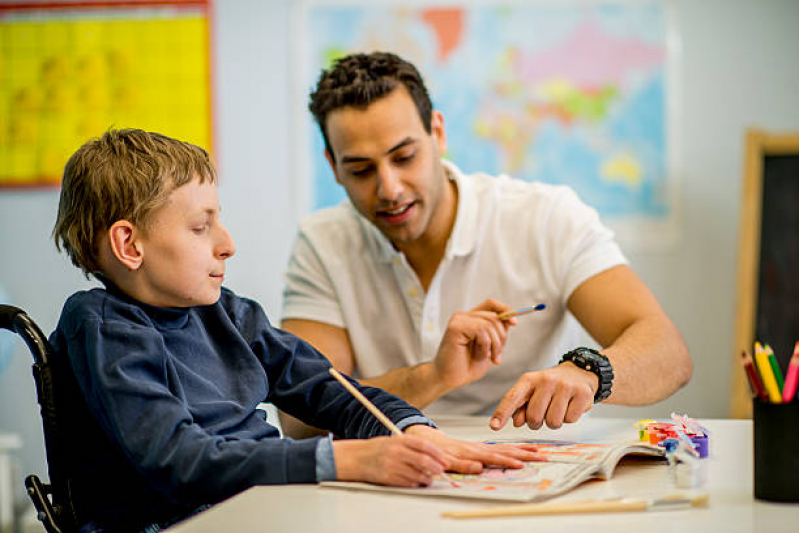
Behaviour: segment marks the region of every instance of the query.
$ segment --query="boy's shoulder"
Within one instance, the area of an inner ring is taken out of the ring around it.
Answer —
[[[60,325],[69,329],[78,329],[80,325],[89,322],[99,322],[107,325],[111,323],[119,325],[152,327],[150,326],[179,321],[194,313],[201,322],[218,318],[220,314],[225,314],[236,324],[258,321],[264,316],[264,311],[256,301],[236,295],[232,290],[223,287],[218,301],[214,305],[191,308],[172,309],[158,308],[136,301],[117,291],[97,288],[77,292],[70,296],[65,303],[61,314]]]
[[[66,301],[62,310],[60,323],[67,323],[78,324],[88,321],[99,321],[103,322],[112,321],[136,323],[145,319],[146,315],[140,307],[133,301],[115,294],[103,288],[94,288],[87,290],[79,291],[71,295]]]

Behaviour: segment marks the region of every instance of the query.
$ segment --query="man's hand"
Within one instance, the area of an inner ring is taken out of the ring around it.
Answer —
[[[526,444],[490,444],[458,440],[450,437],[441,431],[425,425],[415,425],[405,429],[405,434],[422,438],[430,442],[443,452],[445,460],[444,466],[446,470],[466,474],[476,474],[482,472],[484,466],[518,469],[524,467],[524,462],[545,460],[545,457],[538,453],[536,445]]]
[[[451,318],[441,342],[433,367],[440,381],[449,391],[482,378],[492,365],[500,365],[502,353],[507,337],[508,328],[518,323],[514,317],[504,321],[499,319],[499,314],[511,310],[509,307],[495,300],[489,299],[467,312],[456,312]]]
[[[332,443],[335,462],[337,479],[343,481],[364,481],[378,484],[403,487],[429,486],[435,477],[444,472],[445,465],[450,461],[449,457],[434,444],[427,439],[409,435],[399,435],[390,437],[378,437],[366,440],[337,440]]]
[[[532,429],[539,429],[545,421],[549,428],[560,428],[564,422],[571,423],[576,422],[582,415],[593,407],[593,399],[598,387],[598,377],[592,373],[577,367],[569,362],[548,369],[525,373],[505,395],[500,402],[490,421],[490,427],[495,430],[500,430],[511,416],[515,427],[519,427],[526,423]]]

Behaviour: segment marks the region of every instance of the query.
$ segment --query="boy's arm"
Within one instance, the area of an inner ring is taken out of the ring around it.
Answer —
[[[379,435],[388,435],[389,431],[327,372],[331,363],[314,347],[289,332],[267,327],[259,340],[253,343],[253,349],[262,361],[270,380],[270,395],[267,399],[283,412],[313,427],[331,431],[337,436],[345,438],[367,438]],[[400,399],[377,388],[363,386],[351,379],[352,383],[371,401],[396,424],[411,417],[423,417],[420,411]]]
[[[103,429],[131,464],[159,491],[176,501],[196,505],[220,501],[256,484],[316,482],[316,453],[318,439],[302,441],[274,438],[277,434],[264,435],[260,438],[241,438],[233,432],[229,437],[212,434],[196,423],[185,402],[170,391],[170,378],[162,339],[154,330],[129,324],[100,324],[92,320],[76,320],[80,324],[65,338],[74,373],[89,408]]]

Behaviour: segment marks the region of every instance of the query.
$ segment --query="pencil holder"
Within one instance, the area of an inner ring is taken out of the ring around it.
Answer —
[[[799,402],[784,404],[776,404],[755,400],[753,404],[754,446],[754,496],[758,499],[787,502],[799,502],[799,442]]]

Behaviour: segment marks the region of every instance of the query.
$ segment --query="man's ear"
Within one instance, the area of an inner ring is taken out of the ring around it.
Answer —
[[[443,156],[446,152],[447,148],[447,141],[443,115],[440,111],[434,110],[433,109],[431,117],[431,134],[438,148],[439,156]]]
[[[144,253],[142,244],[138,238],[138,232],[136,226],[127,220],[119,220],[112,225],[108,231],[109,245],[114,256],[129,270],[136,270],[141,267],[143,260]]]
[[[334,174],[337,183],[341,184],[341,180],[339,178],[335,161],[331,153],[327,150],[325,150],[324,154]]]

